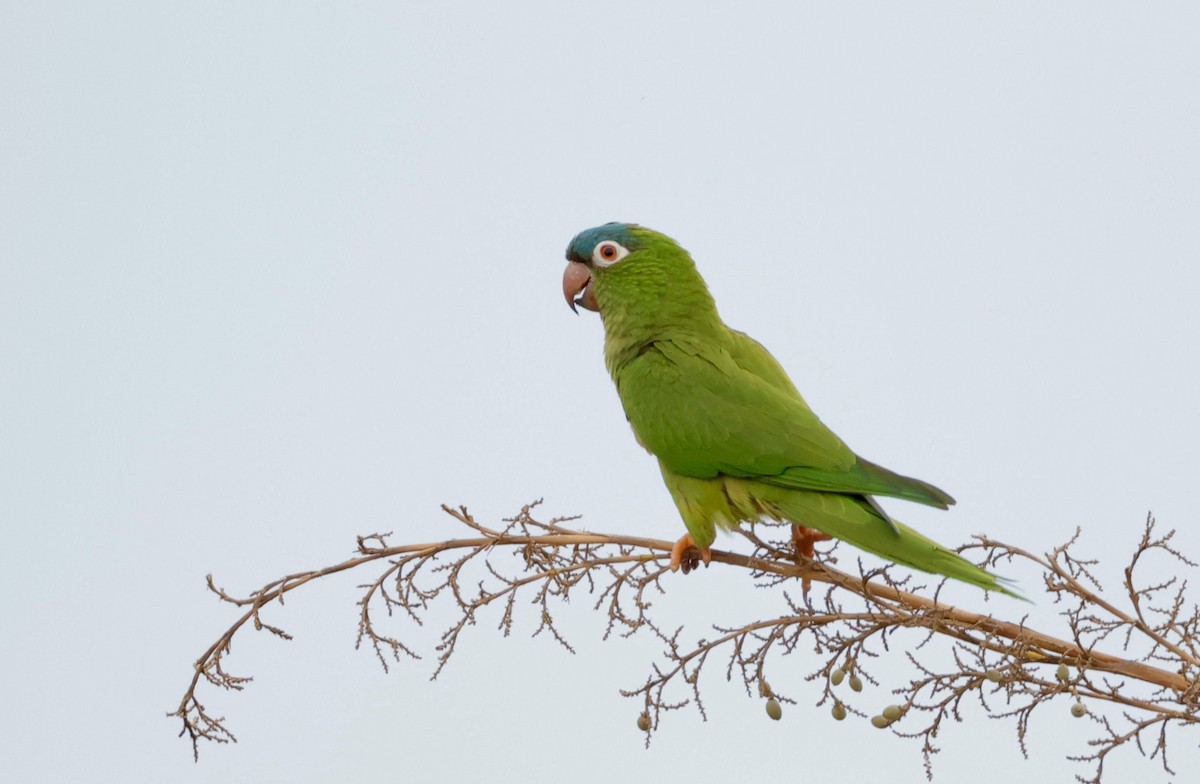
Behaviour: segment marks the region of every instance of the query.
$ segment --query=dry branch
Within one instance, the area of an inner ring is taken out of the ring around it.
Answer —
[[[661,593],[672,542],[641,537],[591,533],[565,527],[574,518],[533,519],[534,502],[496,531],[477,522],[464,507],[442,509],[472,533],[469,537],[419,544],[389,545],[387,533],[358,537],[358,556],[326,568],[292,574],[268,583],[245,598],[233,597],[208,579],[209,590],[245,612],[195,661],[193,676],[173,716],[180,719],[198,760],[199,741],[237,742],[222,718],[210,716],[196,694],[202,683],[241,691],[251,679],[230,674],[223,667],[234,637],[248,624],[286,640],[288,633],[262,620],[263,608],[316,579],[380,563],[384,569],[361,588],[358,645],[368,644],[386,670],[391,662],[422,657],[393,632],[381,631],[375,616],[379,611],[421,624],[439,600],[453,617],[436,648],[435,678],[449,661],[463,632],[486,606],[502,606],[500,629],[511,633],[518,594],[531,594],[540,616],[535,634],[546,633],[571,650],[551,611],[574,591],[589,592],[608,621],[604,636],[652,633],[666,648],[641,686],[621,692],[642,702],[638,725],[650,740],[665,712],[693,705],[704,715],[699,675],[714,655],[725,658],[726,677],[740,676],[748,692],[776,703],[767,710],[777,717],[778,701],[795,702],[766,683],[765,668],[774,656],[812,649],[823,663],[807,679],[825,683],[818,705],[831,703],[835,718],[865,714],[837,685],[849,673],[851,688],[873,678],[869,665],[900,634],[917,640],[904,646],[918,677],[894,690],[902,701],[871,721],[920,742],[928,775],[943,719],[961,720],[963,700],[978,701],[993,719],[1014,719],[1023,751],[1031,714],[1055,698],[1068,697],[1075,715],[1089,713],[1086,704],[1120,706],[1117,715],[1091,713],[1101,731],[1085,752],[1071,758],[1091,765],[1086,782],[1100,782],[1107,756],[1127,742],[1168,769],[1166,756],[1168,728],[1200,725],[1197,674],[1200,669],[1200,611],[1185,600],[1186,582],[1175,578],[1139,585],[1137,569],[1147,558],[1164,555],[1180,564],[1193,565],[1170,545],[1172,534],[1158,537],[1151,517],[1124,573],[1121,600],[1104,597],[1091,571],[1095,563],[1074,556],[1079,533],[1043,557],[981,536],[961,552],[981,552],[984,565],[1024,561],[1040,568],[1046,593],[1060,606],[1066,632],[1057,637],[1010,621],[948,605],[932,595],[912,591],[887,568],[851,574],[817,562],[795,563],[787,543],[759,537],[778,529],[762,526],[742,531],[754,549],[750,555],[714,550],[712,561],[748,570],[761,588],[780,592],[789,610],[779,617],[750,619],[743,625],[717,629],[717,637],[686,644],[682,628],[669,630],[651,617],[647,593]],[[950,640],[953,666],[940,669],[923,661],[924,646],[939,636]],[[798,601],[786,590],[808,580],[826,585],[819,600],[806,590]],[[507,569],[494,557],[497,552],[520,553],[519,570]]]

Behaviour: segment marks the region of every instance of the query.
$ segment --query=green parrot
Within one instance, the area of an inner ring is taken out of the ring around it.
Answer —
[[[732,529],[740,523],[765,519],[791,523],[797,556],[814,557],[813,543],[833,537],[897,563],[1015,596],[1000,579],[909,527],[893,521],[872,496],[888,496],[946,509],[955,499],[931,484],[901,475],[859,457],[816,417],[776,359],[756,340],[725,325],[690,255],[668,236],[634,224],[610,223],[578,233],[567,249],[562,293],[574,311],[577,305],[599,313],[605,330],[604,358],[637,441],[658,459],[661,473],[688,530],[671,553],[671,571],[709,562],[717,527]]]

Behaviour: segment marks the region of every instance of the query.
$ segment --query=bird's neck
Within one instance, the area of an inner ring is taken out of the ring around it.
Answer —
[[[643,275],[628,292],[619,291],[622,282],[609,281],[608,293],[620,297],[623,307],[606,309],[601,301],[601,311],[605,332],[605,359],[608,370],[615,379],[622,368],[657,342],[665,340],[700,341],[720,341],[728,336],[728,331],[719,316],[714,301],[703,280],[694,272],[690,275],[673,275],[670,270],[660,275]]]

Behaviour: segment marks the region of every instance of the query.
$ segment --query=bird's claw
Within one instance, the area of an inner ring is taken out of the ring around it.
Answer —
[[[815,561],[815,542],[832,540],[830,535],[813,528],[809,528],[793,523],[792,535],[795,552],[795,559],[798,565],[802,565],[807,561]],[[806,577],[802,581],[802,590],[806,596],[812,585],[812,580]]]
[[[698,547],[690,534],[686,534],[674,544],[671,552],[670,565],[670,571],[675,572],[681,569],[685,575],[698,567],[702,561],[706,567],[711,561],[712,555],[710,547]]]

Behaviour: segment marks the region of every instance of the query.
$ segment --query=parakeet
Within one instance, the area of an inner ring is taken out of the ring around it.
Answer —
[[[732,529],[740,523],[764,519],[792,523],[797,554],[812,558],[814,542],[834,537],[895,562],[950,577],[987,589],[1012,593],[997,577],[887,515],[872,496],[889,496],[945,509],[955,500],[934,485],[895,473],[859,457],[816,417],[776,359],[756,340],[725,325],[690,255],[671,238],[635,224],[613,222],[581,232],[568,245],[562,291],[569,305],[598,312],[603,322],[605,362],[638,442],[657,458],[663,478],[689,532],[676,543],[671,556],[672,571],[709,561],[717,527]]]

